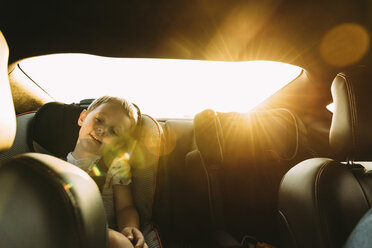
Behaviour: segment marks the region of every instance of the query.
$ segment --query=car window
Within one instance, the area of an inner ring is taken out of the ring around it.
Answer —
[[[331,112],[332,114],[334,111],[335,106],[333,102],[331,103],[326,106],[327,110]]]
[[[20,64],[21,69],[36,83],[58,101],[67,103],[78,102],[82,99],[89,98],[94,98],[104,95],[122,96],[137,104],[141,108],[143,113],[147,113],[158,118],[189,118],[206,108],[211,108],[220,111],[231,111],[246,112],[274,93],[300,75],[302,68],[284,63],[268,61],[249,61],[235,62],[165,59],[114,58],[83,54],[54,54],[24,59]]]

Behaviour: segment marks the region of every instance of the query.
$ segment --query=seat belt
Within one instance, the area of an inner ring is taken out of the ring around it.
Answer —
[[[212,164],[214,165],[207,165],[206,168],[208,173],[209,181],[210,192],[209,193],[211,213],[212,213],[212,221],[214,225],[217,230],[222,229],[223,229],[224,225],[224,209],[222,197],[222,190],[221,175],[220,170],[222,166],[220,165]]]
[[[222,188],[221,171],[223,160],[223,153],[224,139],[221,125],[219,117],[216,113],[214,116],[214,123],[216,134],[220,155],[220,159],[216,160],[219,162],[209,162],[206,167],[209,180],[209,188],[210,186],[209,194],[209,198],[211,211],[213,220],[212,221],[217,231],[218,230],[223,230],[225,224],[224,221],[224,208],[222,196]]]

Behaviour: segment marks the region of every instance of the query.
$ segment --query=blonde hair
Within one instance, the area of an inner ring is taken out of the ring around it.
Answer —
[[[129,101],[123,98],[110,96],[103,96],[96,99],[88,106],[87,110],[88,112],[92,111],[102,104],[109,103],[117,104],[121,106],[123,111],[130,119],[132,124],[132,129],[136,126],[138,119],[138,115],[137,111],[138,111]]]

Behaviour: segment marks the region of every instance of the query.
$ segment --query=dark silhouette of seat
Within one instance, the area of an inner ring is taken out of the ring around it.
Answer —
[[[53,247],[62,248],[68,247],[103,248],[108,246],[107,235],[107,225],[102,202],[98,188],[92,179],[85,173],[79,169],[57,158],[48,155],[27,153],[12,157],[1,162],[0,167],[0,247],[26,248],[30,247],[47,248]],[[5,39],[0,32],[0,106],[2,114],[0,118],[0,151],[5,152],[13,143],[16,127],[14,108],[7,75],[7,66],[8,50]]]
[[[299,119],[287,109],[264,110],[247,113],[222,113],[211,110],[206,110],[196,115],[194,119],[194,130],[197,149],[187,154],[184,177],[185,185],[185,196],[188,212],[188,219],[186,223],[192,232],[186,232],[195,236],[193,239],[208,242],[216,238],[216,246],[230,246],[235,243],[231,240],[236,240],[235,245],[239,244],[245,235],[253,236],[259,240],[276,245],[278,241],[276,219],[277,194],[282,176],[294,165],[303,159],[310,156],[305,148],[304,127]],[[212,233],[212,239],[206,233]]]
[[[371,73],[364,67],[357,67],[345,73],[339,73],[334,80],[331,89],[335,107],[329,136],[330,144],[334,151],[334,158],[315,158],[304,161],[292,168],[284,177],[281,184],[279,194],[279,211],[281,227],[281,247],[325,247],[330,248],[343,246],[347,238],[361,217],[371,208],[372,198],[372,173],[366,169],[367,163],[358,161],[372,161],[372,133],[370,128],[372,124],[371,77]]]

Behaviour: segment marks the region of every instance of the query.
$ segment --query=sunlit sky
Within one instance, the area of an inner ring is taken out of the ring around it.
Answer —
[[[113,58],[82,54],[55,54],[27,59],[20,63],[21,68],[42,88],[58,101],[67,103],[78,102],[83,99],[99,97],[103,95],[110,95],[123,97],[137,104],[142,112],[158,118],[170,117],[179,118],[192,117],[197,113],[207,108],[211,108],[223,112],[235,111],[240,112],[246,112],[261,102],[298,76],[303,70],[299,67],[278,62],[264,61],[231,62],[165,59]]]

